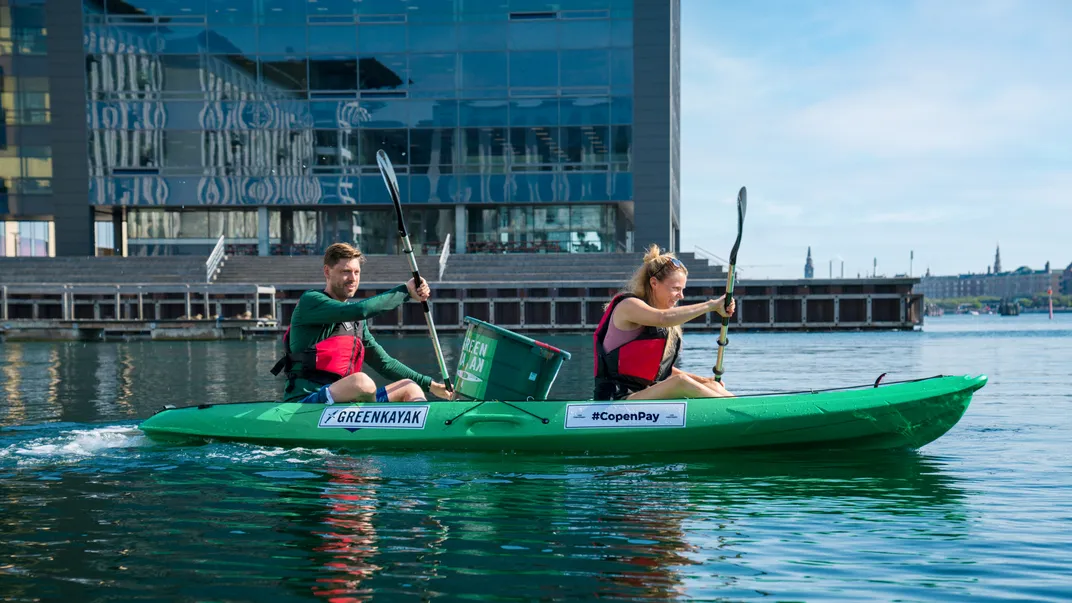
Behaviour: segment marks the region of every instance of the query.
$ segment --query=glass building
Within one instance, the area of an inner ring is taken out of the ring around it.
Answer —
[[[50,109],[49,83],[44,65],[46,57],[46,34],[44,0],[17,2],[0,1],[0,115],[4,119],[0,131],[0,256],[46,256],[54,254],[53,226],[48,209],[39,207],[36,201],[50,195],[52,178],[51,146],[49,137]]]
[[[56,255],[124,254],[141,255],[206,254],[222,235],[233,253],[263,255],[317,253],[334,241],[356,242],[369,254],[399,252],[391,202],[376,166],[375,153],[383,148],[395,164],[414,246],[426,253],[438,253],[450,234],[451,252],[627,252],[652,242],[676,249],[678,228],[678,1],[657,0],[82,0],[81,12],[43,11],[43,2],[0,0],[11,5],[10,23],[19,9],[31,11],[23,20],[48,41],[40,59],[40,75],[18,80],[18,89],[33,95],[11,104],[5,76],[4,107],[49,126],[48,144],[18,144],[0,162],[8,191],[18,187],[25,202],[0,206],[0,218],[10,223],[41,222]]]

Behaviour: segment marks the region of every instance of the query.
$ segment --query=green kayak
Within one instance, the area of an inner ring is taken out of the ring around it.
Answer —
[[[270,402],[223,403],[164,409],[142,423],[140,429],[153,439],[207,439],[283,446],[343,449],[395,449],[621,453],[710,450],[740,448],[785,447],[879,449],[922,447],[950,430],[965,412],[974,392],[986,384],[986,376],[941,376],[919,380],[839,390],[747,396],[725,399],[692,399],[609,403],[588,401],[436,401],[417,403],[375,403],[322,405]]]

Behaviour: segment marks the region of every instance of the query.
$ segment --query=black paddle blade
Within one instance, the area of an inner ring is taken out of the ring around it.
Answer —
[[[398,182],[392,163],[384,150],[380,149],[376,154],[377,165],[394,204],[398,223],[398,228],[401,236],[407,236],[404,218],[403,219]]]
[[[741,187],[737,198],[738,220],[738,232],[737,237],[730,254],[729,263],[735,265],[738,252],[743,232],[743,227],[747,206],[747,196],[746,187]]]

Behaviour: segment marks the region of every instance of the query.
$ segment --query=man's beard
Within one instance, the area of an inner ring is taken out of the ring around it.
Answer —
[[[344,300],[349,298],[352,296],[348,290],[348,285],[342,284],[332,288],[332,292],[336,298],[340,298]]]

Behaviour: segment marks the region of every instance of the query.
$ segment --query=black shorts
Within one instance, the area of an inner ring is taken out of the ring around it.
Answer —
[[[622,384],[608,382],[596,383],[593,396],[593,400],[603,400],[616,401],[625,399],[638,391],[630,388]]]

